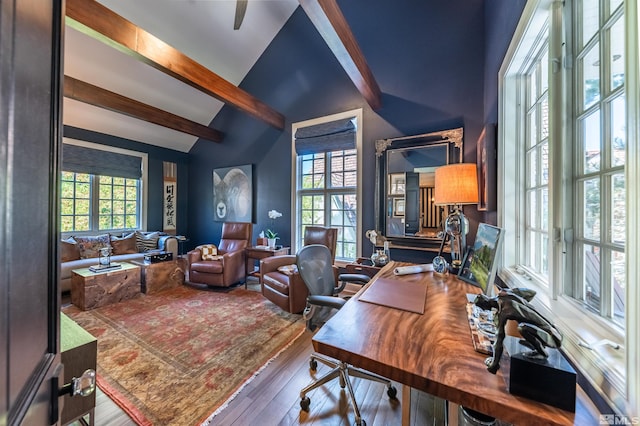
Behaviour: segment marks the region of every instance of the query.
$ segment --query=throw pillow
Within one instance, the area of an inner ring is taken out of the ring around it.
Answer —
[[[147,252],[157,250],[158,241],[160,236],[158,232],[153,232],[145,233],[138,231],[135,232],[136,240],[136,245],[138,252]]]
[[[216,260],[219,258],[216,245],[210,244],[208,245],[204,245],[200,246],[202,260]]]
[[[69,237],[69,238],[65,240],[61,240],[60,245],[60,252],[61,262],[65,262],[72,261],[80,259],[80,253],[76,242],[73,237]]]
[[[135,232],[123,237],[110,236],[110,239],[113,250],[113,255],[132,254],[138,253],[136,242],[137,243]]]
[[[108,234],[96,236],[80,236],[74,237],[77,242],[78,247],[81,259],[94,258],[99,257],[99,249],[110,246],[110,238]]]

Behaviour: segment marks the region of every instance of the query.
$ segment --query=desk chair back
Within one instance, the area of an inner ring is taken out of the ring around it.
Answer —
[[[309,295],[333,296],[336,289],[336,279],[333,267],[333,257],[328,247],[318,244],[311,244],[301,248],[297,254],[296,261],[299,273],[309,291]]]

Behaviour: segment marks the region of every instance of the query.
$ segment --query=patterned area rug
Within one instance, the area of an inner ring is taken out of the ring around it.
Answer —
[[[66,314],[98,339],[98,385],[140,425],[193,425],[209,421],[253,377],[269,362],[304,332],[305,327],[300,315],[292,315],[282,311],[265,299],[260,293],[237,288],[230,291],[199,290],[186,286],[181,287],[84,312],[73,306],[62,309]]]

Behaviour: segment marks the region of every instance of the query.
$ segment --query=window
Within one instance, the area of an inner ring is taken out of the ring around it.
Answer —
[[[525,145],[524,152],[526,173],[525,178],[525,235],[526,241],[524,257],[524,264],[534,272],[546,276],[548,272],[548,245],[549,241],[548,222],[549,205],[548,194],[549,158],[548,81],[548,34],[544,31],[534,60],[524,79],[525,96],[527,105],[525,125]]]
[[[360,195],[360,177],[359,166],[360,162],[361,130],[357,127],[361,120],[361,110],[358,110],[293,124],[294,168],[296,186],[295,201],[295,228],[292,233],[297,249],[304,244],[302,240],[305,228],[312,225],[338,228],[338,237],[336,251],[336,259],[348,261],[355,260],[360,251],[360,220],[358,216]],[[347,123],[347,130],[336,132],[336,126],[341,127]]]
[[[142,167],[146,162],[146,155],[129,151],[80,142],[73,143],[66,140],[63,149],[63,163],[61,177],[61,232],[76,234],[138,229],[144,229],[142,210],[144,203]]]
[[[638,407],[639,371],[632,361],[640,354],[637,336],[639,330],[636,311],[640,302],[638,288],[627,288],[631,276],[638,276],[637,267],[626,262],[632,253],[638,254],[638,226],[630,227],[630,206],[639,204],[638,195],[625,184],[640,165],[637,150],[626,143],[629,134],[637,134],[639,122],[627,123],[627,109],[638,110],[638,100],[625,95],[631,89],[625,71],[638,69],[638,46],[625,46],[625,37],[632,27],[637,38],[638,15],[624,12],[635,9],[621,0],[589,0],[558,2],[550,0],[529,0],[500,71],[500,119],[499,167],[503,172],[499,184],[500,200],[499,225],[505,229],[505,246],[514,250],[503,250],[503,267],[499,275],[508,285],[531,287],[539,293],[533,301],[541,311],[559,325],[565,336],[562,348],[596,388],[619,412],[628,413]]]

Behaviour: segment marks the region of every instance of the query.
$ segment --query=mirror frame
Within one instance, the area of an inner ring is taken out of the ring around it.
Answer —
[[[387,155],[395,149],[402,150],[409,148],[420,148],[445,142],[449,143],[448,160],[446,164],[459,163],[463,162],[463,127],[415,135],[375,140],[376,159],[375,223],[378,234],[384,236],[389,243],[390,248],[438,251],[442,242],[441,238],[433,237],[387,236],[386,210],[387,206],[387,190],[386,186],[388,181],[387,164]]]

